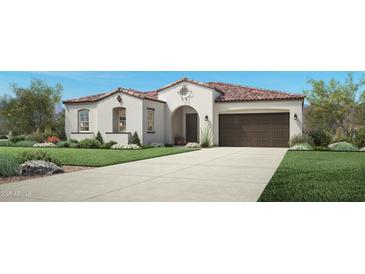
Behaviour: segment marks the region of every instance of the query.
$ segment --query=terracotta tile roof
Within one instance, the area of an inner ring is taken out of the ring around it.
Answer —
[[[246,101],[251,101],[274,100],[304,100],[305,96],[301,94],[296,94],[266,89],[257,88],[239,85],[223,83],[219,82],[210,82],[206,84],[212,88],[216,89],[216,90],[224,93],[216,99],[216,102],[223,102]]]
[[[96,95],[66,100],[62,102],[67,104],[72,103],[87,103],[99,101],[118,92],[130,95],[138,98],[165,103],[165,102],[158,99],[158,92],[182,82],[187,82],[191,83],[215,90],[221,94],[216,100],[216,102],[224,102],[247,101],[277,100],[304,100],[305,96],[301,94],[295,94],[272,90],[225,83],[219,82],[211,82],[205,83],[192,80],[186,78],[181,79],[154,91],[144,92],[138,91],[133,89],[119,88],[111,92],[100,93]]]
[[[143,92],[132,89],[121,88],[117,88],[117,89],[110,92],[101,93],[96,95],[90,96],[88,96],[72,99],[65,100],[62,102],[67,104],[74,103],[90,103],[99,101],[107,97],[117,93],[122,93],[126,94],[142,99],[150,100],[164,103],[166,102],[157,99],[157,94],[154,94],[150,92]]]

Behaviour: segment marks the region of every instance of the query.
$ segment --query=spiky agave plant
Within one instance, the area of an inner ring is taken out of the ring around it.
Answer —
[[[200,141],[201,147],[206,148],[211,146],[213,138],[211,129],[208,125],[201,129],[201,136]]]

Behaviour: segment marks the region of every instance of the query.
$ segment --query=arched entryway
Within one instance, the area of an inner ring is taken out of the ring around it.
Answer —
[[[200,125],[198,112],[194,108],[190,106],[185,105],[179,107],[173,111],[172,116],[171,123],[171,131],[172,141],[177,145],[181,145],[185,144],[189,142],[199,142],[199,131]]]

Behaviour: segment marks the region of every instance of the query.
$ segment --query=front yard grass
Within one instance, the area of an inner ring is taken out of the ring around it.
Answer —
[[[260,197],[258,201],[314,201],[365,201],[365,153],[361,152],[347,152],[301,151],[288,151],[276,172]]]
[[[192,149],[187,149],[183,147],[174,147],[152,148],[136,150],[123,150],[101,149],[64,148],[43,148],[21,147],[0,147],[0,154],[8,154],[18,157],[23,151],[37,151],[41,150],[46,152],[60,160],[63,165],[70,165],[85,166],[98,167],[133,161],[151,158],[168,155],[192,151]]]

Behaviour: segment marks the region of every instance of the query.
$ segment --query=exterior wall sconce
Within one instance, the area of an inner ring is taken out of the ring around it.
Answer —
[[[208,121],[208,115],[205,115],[205,121]]]
[[[120,95],[119,96],[118,94],[117,99],[120,104],[122,101],[122,99]]]
[[[297,120],[298,118],[297,114],[294,114],[294,120]]]

